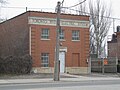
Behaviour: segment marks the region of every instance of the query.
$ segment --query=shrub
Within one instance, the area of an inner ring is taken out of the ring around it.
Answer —
[[[0,73],[4,73],[4,69],[3,58],[0,57]]]
[[[30,73],[30,72],[32,68],[32,59],[30,55],[26,55],[21,57],[13,56],[9,56],[5,58],[4,59],[0,58],[0,73],[9,74],[25,74]]]
[[[117,72],[120,73],[120,64],[118,64],[117,67]]]
[[[21,73],[27,74],[28,72],[29,74],[32,68],[32,59],[30,55],[26,55],[22,57],[21,60],[21,70],[20,68]]]

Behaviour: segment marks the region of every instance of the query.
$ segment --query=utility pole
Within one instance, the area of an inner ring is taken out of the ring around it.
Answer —
[[[115,19],[113,17],[113,34],[115,31]]]
[[[60,70],[59,63],[59,37],[60,23],[60,18],[61,6],[60,8],[61,3],[59,2],[57,2],[57,23],[56,27],[57,25],[56,36],[56,48],[55,52],[56,50],[55,54],[55,58],[54,71],[54,81],[59,81],[60,79],[60,75],[59,74]]]
[[[28,9],[26,6],[26,13]]]

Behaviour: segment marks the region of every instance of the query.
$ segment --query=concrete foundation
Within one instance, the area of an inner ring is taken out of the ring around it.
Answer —
[[[88,74],[88,67],[66,67],[65,69],[65,73],[76,74]],[[40,68],[42,67],[33,67],[32,70],[33,73],[54,73],[54,67]]]

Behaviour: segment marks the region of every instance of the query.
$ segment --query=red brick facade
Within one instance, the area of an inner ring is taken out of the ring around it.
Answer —
[[[27,12],[16,17],[3,23],[1,23],[2,27],[0,27],[1,28],[5,27],[7,29],[3,29],[1,33],[5,30],[9,32],[9,29],[13,30],[14,33],[14,30],[17,34],[17,36],[13,36],[11,39],[19,37],[21,37],[18,32],[19,32],[26,35],[22,40],[24,40],[24,42],[22,42],[23,47],[26,47],[22,50],[24,51],[23,54],[26,53],[32,54],[31,55],[33,59],[33,67],[40,68],[39,71],[41,72],[45,72],[40,69],[42,69],[41,62],[42,64],[41,58],[42,53],[48,53],[49,55],[49,59],[48,66],[47,68],[51,67],[52,69],[54,66],[55,55],[56,37],[56,24],[55,26],[56,14],[54,13],[39,12],[35,12],[29,11],[31,12]],[[64,30],[64,40],[61,40],[60,43],[61,43],[60,50],[63,50],[61,51],[65,52],[65,68],[66,68],[65,72],[74,72],[70,69],[72,68],[74,71],[74,68],[81,69],[82,70],[77,70],[79,71],[87,72],[87,68],[88,66],[87,62],[86,62],[89,55],[89,16],[72,15],[66,14],[61,14],[60,18],[62,19],[61,29]],[[42,33],[42,29],[46,29],[45,28],[49,29],[49,38],[47,39],[46,40],[41,38]],[[72,40],[72,35],[73,30],[77,30],[79,33],[79,40]],[[49,72],[53,72],[53,70],[49,71],[48,69]],[[84,69],[83,71],[81,68],[82,68]],[[79,68],[77,67],[82,67],[80,68]],[[45,69],[44,67],[43,69]],[[6,27],[7,26],[9,27]],[[14,43],[15,45],[15,42]]]

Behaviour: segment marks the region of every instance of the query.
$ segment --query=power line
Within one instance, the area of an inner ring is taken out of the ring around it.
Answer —
[[[78,12],[80,12],[84,13],[88,15],[93,15],[93,14],[86,12],[81,11],[79,10],[71,9],[67,7],[61,7],[67,9]],[[112,19],[120,20],[120,18],[109,17],[105,16],[99,16],[102,17]],[[100,15],[96,15],[94,16],[98,16]]]
[[[8,8],[19,9],[25,9],[27,7],[0,7],[3,8]]]
[[[69,8],[75,7],[85,2],[86,0],[83,1],[75,5],[68,7]]]
[[[83,1],[75,5],[68,7],[60,7],[63,8],[68,9],[73,11],[80,12],[90,15],[93,15],[91,13],[80,11],[79,10],[71,9],[69,8],[75,7],[85,2],[86,0]],[[120,20],[120,18],[116,18],[104,16],[102,17],[106,18],[113,19]],[[96,15],[94,16],[98,16],[100,15]],[[62,4],[64,1],[65,0],[63,0]],[[103,16],[99,16],[101,17]]]
[[[68,9],[73,11],[80,12],[90,15],[93,15],[91,13],[85,12],[79,10],[71,9],[71,7],[60,7],[63,8]],[[3,6],[0,8],[8,8],[13,9],[11,8],[16,9],[26,9],[26,7],[3,7]],[[43,10],[41,9],[46,9],[49,10],[47,9],[51,10],[55,10],[52,8],[28,8],[27,6],[27,9],[38,9]],[[108,18],[118,20],[120,20],[120,18],[109,17],[103,16],[104,18]],[[65,3],[64,2],[64,0],[63,0],[61,4]],[[85,0],[82,2],[80,2],[83,3],[85,1],[87,1]],[[75,6],[79,5],[77,4],[75,5],[73,6]],[[97,16],[99,15],[94,15]],[[80,3],[79,3],[79,4],[80,4]]]
[[[64,0],[63,0],[61,4],[65,3],[64,2]]]
[[[26,7],[1,7],[1,8],[5,8],[16,9],[26,9]],[[31,8],[27,7],[29,9],[50,9],[55,10],[52,8]]]

